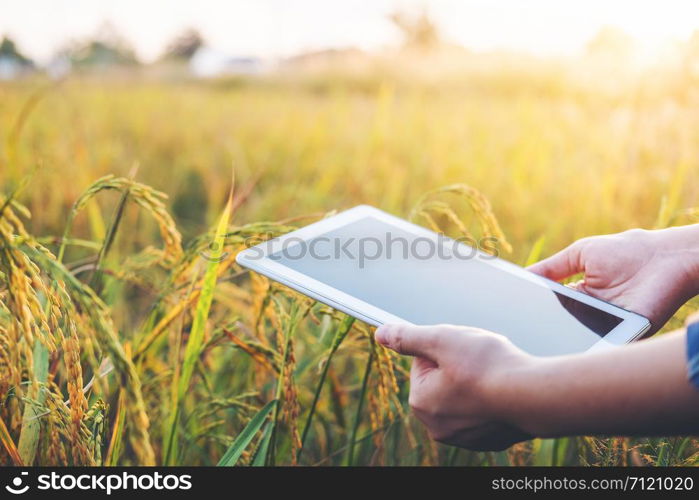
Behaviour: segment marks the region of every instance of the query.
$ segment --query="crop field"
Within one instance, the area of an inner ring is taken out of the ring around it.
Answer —
[[[461,230],[498,237],[500,256],[522,265],[559,250],[577,238],[636,227],[655,228],[699,220],[699,124],[697,82],[687,75],[645,75],[613,89],[581,83],[560,68],[535,72],[495,69],[434,82],[389,75],[365,77],[340,74],[188,81],[117,75],[113,78],[75,77],[58,83],[39,79],[0,82],[0,464],[177,465],[662,465],[695,464],[699,461],[699,440],[690,437],[652,438],[578,437],[529,441],[497,453],[471,452],[433,443],[407,406],[409,362],[373,343],[372,328],[237,266],[234,255],[251,242],[279,235],[361,202],[454,234]],[[677,327],[696,303],[683,308],[665,329]]]

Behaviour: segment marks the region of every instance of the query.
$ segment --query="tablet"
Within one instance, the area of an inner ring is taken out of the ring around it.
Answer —
[[[646,318],[537,275],[461,241],[455,240],[363,204],[285,235],[248,248],[238,254],[237,263],[374,326],[386,323],[435,324],[453,324],[477,327],[503,334],[526,352],[543,356],[573,353],[627,343],[643,334],[651,325]]]

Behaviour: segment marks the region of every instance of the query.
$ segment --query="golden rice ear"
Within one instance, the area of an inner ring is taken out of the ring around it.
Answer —
[[[121,191],[128,200],[132,201],[141,207],[153,217],[158,225],[164,244],[164,257],[167,262],[174,263],[182,257],[182,238],[171,216],[167,210],[163,201],[167,199],[167,195],[146,185],[129,178],[107,175],[97,180],[77,199],[72,208],[67,221],[57,259],[62,262],[67,240],[71,231],[75,217],[84,209],[89,201],[102,191],[111,190]]]
[[[145,465],[155,465],[154,453],[150,441],[149,422],[142,394],[140,377],[130,357],[126,355],[124,347],[112,322],[110,309],[95,293],[90,287],[81,282],[45,248],[32,240],[21,247],[28,257],[40,267],[47,279],[56,284],[55,288],[61,298],[61,306],[63,310],[64,327],[61,331],[65,337],[70,337],[70,323],[82,315],[86,318],[82,324],[87,330],[78,332],[78,337],[91,336],[107,356],[111,358],[119,381],[123,384],[130,402],[127,410],[130,420],[130,435],[134,452],[138,463]],[[90,434],[81,434],[85,439],[89,439]],[[94,366],[92,370],[98,370],[99,366]]]
[[[452,184],[429,191],[421,196],[410,211],[409,220],[415,221],[421,218],[425,219],[433,230],[437,232],[446,232],[436,221],[435,216],[441,216],[454,226],[461,236],[471,241],[475,241],[472,232],[457,214],[452,206],[445,202],[433,198],[448,194],[455,195],[466,200],[473,214],[478,222],[482,238],[492,238],[496,244],[508,253],[512,252],[512,248],[500,226],[488,200],[480,191],[466,184]]]

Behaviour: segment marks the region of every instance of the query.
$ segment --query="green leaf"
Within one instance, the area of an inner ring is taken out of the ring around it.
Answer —
[[[196,307],[194,319],[185,351],[182,372],[179,382],[179,389],[180,399],[188,389],[191,376],[200,354],[205,332],[205,326],[209,313],[217,280],[217,272],[225,241],[225,235],[232,210],[232,197],[231,197],[219,221],[214,240],[214,249],[203,280],[201,293]]]
[[[48,349],[37,339],[35,342],[33,353],[33,363],[35,378],[37,385],[30,390],[31,400],[25,400],[25,404],[22,422],[22,428],[18,444],[18,450],[24,464],[27,465],[32,465],[35,459],[39,438],[41,426],[39,416],[46,397],[46,391],[45,386],[48,376]]]
[[[542,235],[536,240],[531,249],[527,257],[525,262],[524,267],[530,266],[540,260],[540,258],[545,240],[545,236]]]
[[[234,466],[237,462],[243,452],[251,442],[255,435],[261,428],[270,412],[278,404],[276,399],[266,404],[249,422],[243,430],[237,437],[217,464],[219,466]],[[262,450],[258,450],[258,456],[262,455],[263,459],[266,453],[262,454]],[[269,444],[267,441],[267,447]]]
[[[265,427],[264,433],[253,460],[252,465],[253,466],[257,467],[266,465],[266,459],[270,444],[272,435],[273,427],[272,423],[268,423]]]
[[[232,189],[227,204],[219,220],[214,238],[213,250],[202,281],[201,290],[195,311],[194,318],[184,354],[184,358],[180,373],[173,378],[173,397],[171,413],[165,430],[164,461],[165,465],[176,465],[178,428],[180,413],[180,402],[188,390],[193,372],[202,350],[206,325],[210,310],[217,281],[217,272],[223,253],[226,233],[231,216],[233,204]]]

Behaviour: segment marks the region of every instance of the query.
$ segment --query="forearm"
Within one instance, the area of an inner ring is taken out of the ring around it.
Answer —
[[[652,339],[615,349],[560,357],[540,359],[530,365],[507,375],[508,379],[503,385],[507,388],[500,398],[499,412],[503,418],[525,431],[537,436],[546,437],[581,434],[650,435],[666,435],[699,432],[699,391],[687,381],[685,332],[677,331]]]

